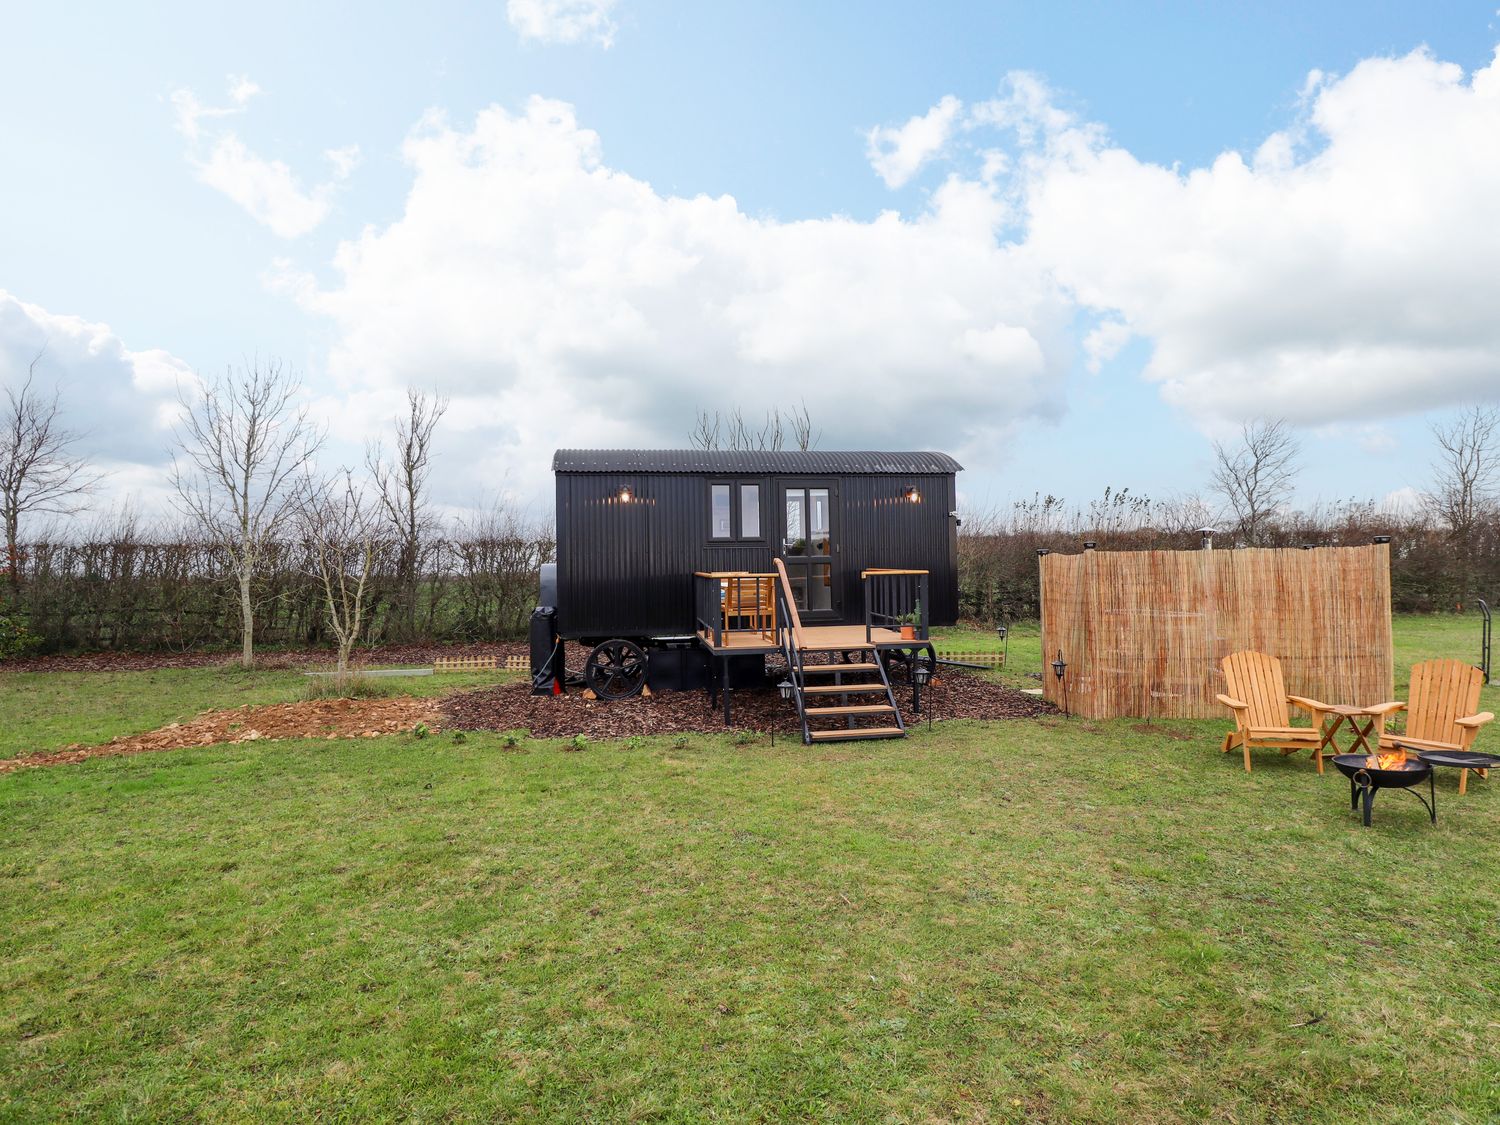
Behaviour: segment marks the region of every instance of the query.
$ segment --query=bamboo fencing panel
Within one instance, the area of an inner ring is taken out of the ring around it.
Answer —
[[[1040,561],[1044,697],[1084,717],[1219,718],[1228,714],[1214,697],[1226,688],[1220,661],[1232,651],[1262,651],[1281,660],[1287,691],[1329,703],[1367,705],[1390,699],[1393,689],[1389,545],[1359,547],[1119,552],[1088,550],[1076,555],[1047,554]],[[1060,649],[1068,668],[1060,684],[1050,666]]]

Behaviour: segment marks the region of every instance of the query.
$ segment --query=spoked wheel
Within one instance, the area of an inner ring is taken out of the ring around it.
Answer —
[[[648,657],[642,648],[630,640],[612,639],[599,644],[590,652],[585,665],[585,681],[598,698],[608,701],[630,698],[640,693],[646,683]]]

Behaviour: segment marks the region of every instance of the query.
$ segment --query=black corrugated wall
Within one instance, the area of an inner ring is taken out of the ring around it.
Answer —
[[[559,628],[568,637],[657,636],[693,633],[693,571],[769,571],[779,540],[781,517],[779,482],[784,479],[834,486],[834,562],[842,597],[842,620],[863,623],[861,569],[872,567],[928,569],[931,624],[954,624],[958,606],[956,529],[950,514],[957,506],[954,474],[856,475],[789,478],[655,473],[568,473],[556,473]],[[709,483],[724,479],[761,481],[763,542],[732,544],[709,540]],[[906,500],[906,488],[915,485],[923,495],[920,504]],[[632,494],[628,503],[618,499],[624,487]]]

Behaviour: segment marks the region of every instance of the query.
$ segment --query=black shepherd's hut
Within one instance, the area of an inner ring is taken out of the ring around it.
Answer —
[[[958,610],[956,476],[962,467],[945,453],[848,451],[560,450],[555,454],[557,562],[553,581],[544,581],[544,606],[551,598],[554,637],[590,645],[589,684],[607,698],[640,690],[644,674],[613,682],[594,673],[612,658],[602,647],[625,641],[652,665],[651,686],[693,686],[704,681],[692,668],[717,658],[742,657],[784,651],[795,641],[850,639],[858,630],[859,646],[926,647],[928,626],[954,623]]]

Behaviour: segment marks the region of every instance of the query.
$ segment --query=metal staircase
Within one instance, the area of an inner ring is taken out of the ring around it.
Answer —
[[[875,645],[853,645],[834,650],[812,647],[806,641],[783,563],[777,558],[779,615],[782,626],[783,652],[805,743],[900,738],[906,731],[884,664]]]

